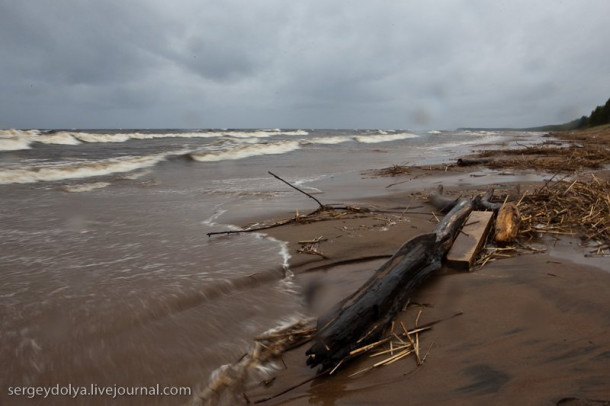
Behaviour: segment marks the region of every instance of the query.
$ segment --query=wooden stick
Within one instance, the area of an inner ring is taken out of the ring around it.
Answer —
[[[316,198],[310,194],[306,192],[291,184],[270,171],[268,171],[269,174],[296,190],[310,198],[314,200],[318,204],[321,209],[325,209],[325,205],[323,204]]]
[[[213,235],[223,235],[234,234],[254,232],[266,230],[277,227],[289,224],[297,220],[294,218],[290,218],[292,219],[282,220],[277,222],[269,225],[253,228],[237,230],[231,230],[212,232],[207,233],[208,238]]]

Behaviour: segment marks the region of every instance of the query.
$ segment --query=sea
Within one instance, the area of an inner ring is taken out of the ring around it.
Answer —
[[[98,395],[77,401],[29,389],[76,387],[117,389],[139,386],[188,387],[193,395],[206,386],[211,375],[225,364],[235,362],[251,347],[253,337],[273,328],[307,316],[301,293],[289,265],[287,244],[260,233],[207,237],[208,232],[236,229],[251,222],[277,217],[289,211],[315,209],[316,203],[271,175],[270,171],[326,203],[349,203],[350,198],[389,193],[382,188],[362,187],[362,171],[398,165],[428,165],[452,162],[455,158],[481,149],[516,148],[543,142],[542,133],[511,131],[451,131],[278,129],[142,130],[0,130],[0,366],[0,404],[97,404],[172,405],[187,402],[189,395],[119,398]]]

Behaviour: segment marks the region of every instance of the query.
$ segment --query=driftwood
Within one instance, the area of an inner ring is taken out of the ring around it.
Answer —
[[[457,165],[460,166],[474,166],[488,163],[492,160],[483,158],[479,159],[471,159],[461,158],[457,160]]]
[[[268,171],[268,175],[269,174],[287,185],[301,193],[312,199],[318,204],[320,209],[324,209],[326,206],[323,204],[316,198],[310,194],[295,186],[270,171]]]
[[[447,196],[443,194],[444,190],[443,186],[439,185],[436,190],[428,195],[428,200],[430,204],[443,213],[446,213],[452,209],[457,203],[459,199]],[[494,189],[489,189],[484,196],[475,198],[475,203],[476,205],[475,210],[483,210],[498,211],[502,206],[502,204],[490,202],[490,200],[493,195]]]
[[[319,219],[319,215],[326,213],[332,213],[335,211],[342,211],[355,214],[362,213],[369,213],[373,211],[365,207],[360,207],[348,205],[336,204],[324,204],[310,194],[295,186],[270,171],[268,173],[272,176],[294,189],[312,199],[320,206],[315,210],[306,214],[299,214],[297,209],[295,216],[291,218],[280,220],[270,224],[259,225],[246,228],[211,232],[207,233],[207,236],[237,234],[264,231],[273,228],[295,223],[312,221]]]
[[[520,222],[520,216],[518,208],[513,204],[506,204],[501,207],[496,218],[495,227],[496,232],[495,237],[496,242],[501,243],[507,243],[514,242],[519,232]]]
[[[347,358],[352,350],[378,340],[390,322],[403,307],[418,286],[432,273],[441,268],[443,260],[465,221],[473,209],[482,209],[486,207],[498,207],[494,204],[489,202],[492,192],[488,192],[485,197],[478,196],[473,199],[458,199],[449,212],[437,225],[433,233],[420,235],[408,241],[360,287],[357,291],[340,302],[328,313],[318,319],[317,327],[318,331],[312,346],[307,352],[307,364],[313,366],[322,365],[323,369],[333,368]]]
[[[436,191],[429,194],[428,201],[437,209],[443,213],[448,212],[456,204],[458,199],[450,197],[443,195],[443,186],[439,185]]]

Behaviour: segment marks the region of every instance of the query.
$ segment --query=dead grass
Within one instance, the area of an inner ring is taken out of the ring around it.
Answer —
[[[402,165],[393,165],[393,166],[385,168],[374,170],[369,171],[369,174],[373,176],[397,176],[409,173],[411,171],[411,167]]]
[[[592,174],[583,179],[564,178],[554,181],[550,181],[533,193],[524,195],[518,205],[521,215],[521,229],[519,234],[522,239],[530,240],[541,234],[572,235],[580,237],[585,243],[594,247],[594,254],[604,254],[610,250],[610,181],[601,179]]]
[[[488,162],[487,166],[492,169],[533,169],[553,173],[559,172],[564,173],[579,171],[586,169],[600,169],[610,163],[610,151],[604,148],[588,148],[572,146],[565,148],[550,146],[535,146],[516,150],[496,151],[487,151],[480,154],[483,157],[497,157]]]

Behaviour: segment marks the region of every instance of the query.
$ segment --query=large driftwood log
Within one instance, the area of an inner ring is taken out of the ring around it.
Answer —
[[[437,209],[443,213],[448,212],[456,204],[458,199],[450,197],[443,195],[443,186],[439,185],[436,190],[428,195],[428,201]]]
[[[446,213],[456,205],[459,199],[447,196],[443,194],[444,190],[443,186],[439,185],[436,190],[428,195],[428,200],[430,204],[443,213]],[[502,204],[489,202],[493,195],[494,189],[489,189],[484,196],[478,196],[474,198],[473,202],[475,210],[488,210],[496,212],[502,207]]]
[[[433,272],[442,266],[442,261],[453,242],[462,225],[472,210],[480,204],[480,198],[473,199],[459,199],[448,214],[439,222],[433,233],[420,235],[406,242],[386,263],[382,265],[368,281],[354,293],[336,305],[329,313],[318,320],[318,332],[311,347],[307,352],[307,364],[312,367],[321,364],[324,369],[331,368],[349,356],[351,351],[377,340],[391,321],[403,307],[416,288]]]

